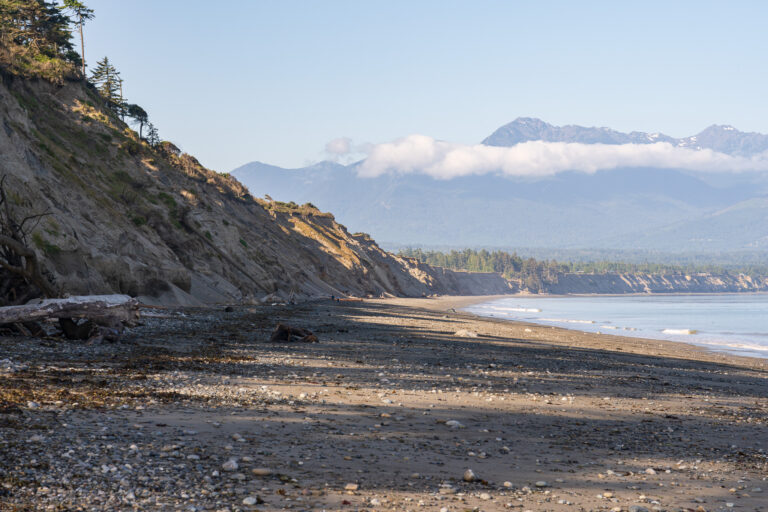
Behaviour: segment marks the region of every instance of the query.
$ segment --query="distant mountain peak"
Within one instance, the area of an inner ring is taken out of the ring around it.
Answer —
[[[607,127],[587,127],[576,125],[555,126],[537,118],[527,117],[518,117],[513,121],[499,128],[482,141],[483,144],[493,146],[512,146],[522,142],[537,141],[594,144],[648,144],[660,142],[666,142],[676,146],[694,149],[708,149],[734,155],[749,156],[768,150],[768,135],[752,132],[742,132],[731,125],[721,124],[713,124],[694,136],[677,139],[658,132],[650,133],[635,131],[628,133],[620,132]]]
[[[501,127],[483,141],[484,145],[499,146],[511,146],[523,142],[539,140],[549,142],[569,142],[591,144],[599,143],[606,144],[646,143],[659,142],[671,142],[675,139],[659,133],[651,134],[640,132],[623,133],[607,127],[586,127],[575,125],[555,126],[537,118],[525,117],[519,117],[513,121]]]

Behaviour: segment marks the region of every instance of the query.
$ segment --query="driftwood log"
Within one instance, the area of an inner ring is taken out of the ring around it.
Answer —
[[[47,319],[57,319],[66,337],[72,339],[86,339],[99,337],[109,340],[117,339],[125,326],[134,325],[139,317],[138,301],[126,295],[101,295],[99,296],[77,296],[61,299],[45,299],[35,303],[16,306],[0,307],[0,324],[25,325]],[[86,319],[85,323],[78,323],[77,319]]]
[[[296,337],[298,342],[312,343],[316,343],[320,340],[310,331],[305,329],[293,327],[280,323],[275,328],[269,341],[272,342],[291,342]]]

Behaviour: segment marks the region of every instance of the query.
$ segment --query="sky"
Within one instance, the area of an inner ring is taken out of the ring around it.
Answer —
[[[674,137],[693,135],[711,124],[730,124],[741,130],[768,133],[768,39],[764,32],[768,1],[646,1],[642,2],[560,1],[384,1],[130,0],[87,0],[97,16],[85,26],[86,60],[92,66],[106,54],[123,75],[127,100],[145,107],[163,139],[170,140],[214,170],[227,171],[254,160],[284,167],[301,167],[330,157],[325,147],[383,145],[415,134],[459,145],[473,145],[518,116],[537,117],[558,125],[606,126],[622,131],[662,132]]]

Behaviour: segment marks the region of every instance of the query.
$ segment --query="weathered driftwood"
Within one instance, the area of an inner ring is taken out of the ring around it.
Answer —
[[[126,295],[101,295],[99,296],[77,296],[61,299],[46,299],[35,303],[15,306],[0,307],[0,324],[12,324],[37,321],[50,318],[61,319],[86,318],[99,325],[112,326],[119,325],[131,325],[139,319],[138,301]]]
[[[283,324],[277,324],[269,341],[272,342],[291,342],[296,337],[298,342],[315,343],[319,341],[317,337],[310,331],[305,329],[293,327]]]

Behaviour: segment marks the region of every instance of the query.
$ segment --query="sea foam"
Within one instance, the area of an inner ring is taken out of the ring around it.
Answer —
[[[666,334],[679,335],[690,335],[697,334],[698,331],[694,329],[664,329],[663,328],[662,333]]]

